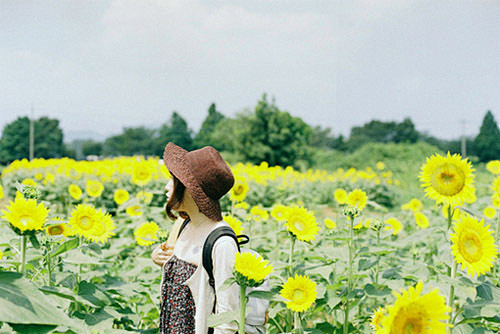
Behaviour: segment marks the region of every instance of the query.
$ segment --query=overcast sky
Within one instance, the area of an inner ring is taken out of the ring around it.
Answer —
[[[33,102],[36,117],[46,115],[59,119],[64,132],[94,131],[106,136],[120,132],[123,126],[158,126],[168,120],[173,110],[179,111],[193,130],[198,130],[212,101],[226,117],[253,106],[264,92],[275,97],[278,107],[304,119],[308,124],[332,127],[334,134],[348,134],[351,127],[375,119],[400,121],[409,116],[420,130],[442,138],[457,138],[461,132],[461,120],[466,120],[466,134],[476,134],[486,110],[491,110],[500,123],[500,0],[453,1],[367,0],[260,0],[206,1],[184,0],[88,1],[64,0],[46,1],[0,0],[0,127],[22,115],[27,115]]]

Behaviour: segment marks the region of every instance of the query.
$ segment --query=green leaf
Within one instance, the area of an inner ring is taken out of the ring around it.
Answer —
[[[271,301],[275,300],[276,293],[275,293],[272,291],[265,291],[255,290],[248,293],[248,295],[246,296],[254,298],[265,299]]]
[[[55,250],[51,252],[51,257],[54,257],[61,254],[66,252],[79,246],[79,239],[75,238],[72,239],[68,240],[63,243]]]
[[[78,332],[87,332],[84,328],[73,319],[69,318],[68,315],[57,307],[57,302],[39,291],[37,287],[31,282],[18,273],[8,272],[0,272],[0,322],[17,324],[63,325],[70,326]]]
[[[208,319],[207,323],[209,328],[210,327],[214,327],[218,326],[222,324],[233,322],[233,321],[237,323],[240,315],[238,310],[235,311],[229,311],[218,314],[211,314]]]
[[[374,296],[382,296],[390,294],[392,290],[388,287],[387,286],[383,286],[383,288],[377,288],[371,284],[366,284],[364,288],[365,291],[367,295]]]
[[[30,234],[29,237],[29,239],[31,243],[35,249],[39,249],[40,248],[40,244],[36,236],[36,234]]]

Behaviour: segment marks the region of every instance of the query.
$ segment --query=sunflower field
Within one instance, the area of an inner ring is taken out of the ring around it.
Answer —
[[[251,293],[252,297],[269,299],[267,333],[389,333],[393,334],[426,333],[498,333],[500,329],[500,276],[498,264],[498,244],[500,228],[500,160],[474,167],[469,160],[458,155],[436,153],[422,160],[418,173],[401,175],[392,172],[388,163],[380,161],[367,168],[298,171],[291,168],[237,163],[230,166],[236,179],[233,188],[221,201],[225,221],[239,234],[247,234],[251,239],[245,247],[256,250],[259,255],[236,254],[233,283],[241,286],[241,295],[245,296],[246,287],[258,287],[267,277],[271,291]],[[158,333],[161,270],[151,259],[151,253],[157,244],[166,240],[173,224],[165,213],[165,186],[170,176],[161,159],[136,156],[88,162],[69,159],[42,159],[15,161],[2,169],[0,190],[0,333]],[[240,324],[240,333],[244,333],[245,297],[241,308],[234,313],[211,316],[211,326],[234,320]]]

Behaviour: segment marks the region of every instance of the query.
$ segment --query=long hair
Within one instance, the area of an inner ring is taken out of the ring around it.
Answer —
[[[181,203],[184,197],[185,189],[186,189],[184,184],[180,182],[178,178],[171,174],[173,182],[173,192],[171,196],[166,204],[166,213],[172,220],[176,220],[178,217],[171,211],[176,209]],[[179,214],[182,218],[187,219],[188,217],[185,212],[179,212]]]

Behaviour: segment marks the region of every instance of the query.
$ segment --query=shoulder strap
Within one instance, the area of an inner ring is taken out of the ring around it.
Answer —
[[[215,297],[212,313],[215,313],[215,308],[217,300],[217,296],[215,294],[215,281],[213,271],[212,251],[216,241],[223,236],[228,236],[232,237],[235,241],[239,252],[240,250],[240,244],[244,244],[248,242],[249,237],[245,235],[239,235],[237,236],[232,228],[228,226],[222,226],[216,228],[209,234],[204,243],[202,256],[203,266],[207,272],[209,277],[209,285],[213,288]],[[207,334],[214,334],[214,328],[210,327]],[[240,237],[246,239],[240,243],[238,240]]]
[[[190,218],[188,218],[184,220],[179,230],[177,238],[179,238],[179,236],[180,236],[182,232],[190,221]]]
[[[215,291],[215,282],[214,278],[213,271],[212,250],[216,242],[220,237],[224,236],[228,236],[232,237],[235,241],[239,252],[240,249],[237,236],[234,232],[231,227],[227,226],[222,226],[216,228],[210,233],[205,241],[203,248],[202,261],[203,259],[203,266],[207,272],[209,277],[209,283]]]

